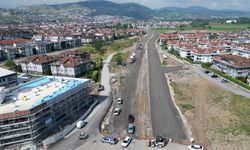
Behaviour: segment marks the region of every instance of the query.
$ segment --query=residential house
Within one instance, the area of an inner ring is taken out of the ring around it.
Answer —
[[[30,57],[25,60],[20,62],[21,68],[22,66],[22,71],[25,73],[29,73],[40,74],[42,75],[48,73],[45,71],[50,70],[50,65],[51,63],[56,61],[57,59],[54,58],[46,55],[40,55],[36,56]]]
[[[233,55],[238,55],[246,58],[250,58],[250,46],[246,47],[248,46],[243,47],[245,46],[240,47],[241,46],[234,48],[235,47],[231,48],[231,50]]]
[[[250,60],[246,58],[237,55],[233,55],[227,54],[229,55],[223,55],[217,56],[213,58],[213,67],[218,70],[225,73],[230,76],[235,77],[247,77],[250,70]]]
[[[51,64],[51,69],[52,75],[57,76],[65,76],[76,77],[80,76],[90,70],[91,66],[90,54],[89,56],[89,54],[85,52],[75,51],[69,51],[62,54],[60,59],[57,61]]]

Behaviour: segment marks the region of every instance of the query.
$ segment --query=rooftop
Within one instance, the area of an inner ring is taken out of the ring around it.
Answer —
[[[228,55],[223,55],[217,56],[213,58],[216,62],[217,61],[227,64],[236,68],[250,68],[250,59],[245,58],[237,55],[233,55],[227,54]]]
[[[52,103],[69,92],[72,92],[80,87],[85,86],[83,87],[88,86],[89,82],[89,80],[85,79],[67,78],[63,77],[58,77],[46,76],[26,83],[19,86],[13,88],[7,89],[5,91],[4,101],[0,105],[0,111],[1,109],[0,115],[3,114],[16,112],[25,111],[29,110],[44,103],[48,104]]]
[[[17,73],[3,68],[0,68],[0,77],[4,77],[10,75],[15,74]]]

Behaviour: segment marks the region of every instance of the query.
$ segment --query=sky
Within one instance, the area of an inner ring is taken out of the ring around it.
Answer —
[[[147,6],[151,8],[173,7],[182,7],[197,6],[201,6],[213,9],[226,9],[245,10],[250,10],[250,0],[109,0],[111,1],[119,3],[130,2],[134,2]],[[10,8],[27,5],[42,4],[52,4],[61,3],[72,2],[81,1],[79,0],[0,0],[0,7],[5,8]]]

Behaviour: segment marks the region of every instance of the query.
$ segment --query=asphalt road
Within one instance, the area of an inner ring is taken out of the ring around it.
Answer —
[[[137,117],[135,113],[135,106],[133,105],[133,101],[135,101],[136,95],[136,86],[139,74],[140,66],[141,68],[142,57],[144,56],[145,50],[145,45],[152,35],[152,33],[151,33],[147,35],[138,43],[141,43],[143,48],[142,50],[135,50],[137,60],[132,64],[128,64],[128,71],[121,87],[121,90],[117,97],[121,97],[123,100],[123,104],[120,106],[116,104],[115,108],[117,107],[121,108],[121,112],[119,116],[114,116],[113,125],[115,134],[116,133],[125,135],[127,130],[128,120],[128,116],[129,114],[133,114],[135,117],[135,121]]]
[[[183,124],[176,109],[175,108],[171,99],[167,82],[165,75],[165,71],[161,64],[157,50],[154,44],[158,37],[158,33],[153,33],[154,37],[150,39],[148,47],[149,75],[149,84],[150,98],[151,118],[153,130],[153,135],[155,136],[160,135],[175,139],[181,140],[186,139],[186,137],[185,132],[183,128]]]

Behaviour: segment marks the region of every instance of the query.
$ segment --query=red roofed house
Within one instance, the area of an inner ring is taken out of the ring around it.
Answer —
[[[230,76],[235,77],[247,77],[250,70],[250,59],[245,58],[237,55],[220,55],[222,56],[218,56],[214,57],[213,62],[213,67],[218,70],[225,73]]]
[[[51,69],[52,75],[57,76],[65,76],[76,77],[80,76],[90,70],[91,66],[91,64],[90,55],[87,53],[76,51],[71,52],[69,51],[70,52],[66,52],[60,56],[63,56],[56,62],[51,64]]]
[[[57,59],[54,58],[46,55],[40,55],[36,56],[30,57],[25,60],[20,62],[21,68],[22,66],[22,71],[26,73],[30,73],[41,74],[41,75],[46,73],[45,69],[50,69],[50,65],[51,63],[56,61]]]

